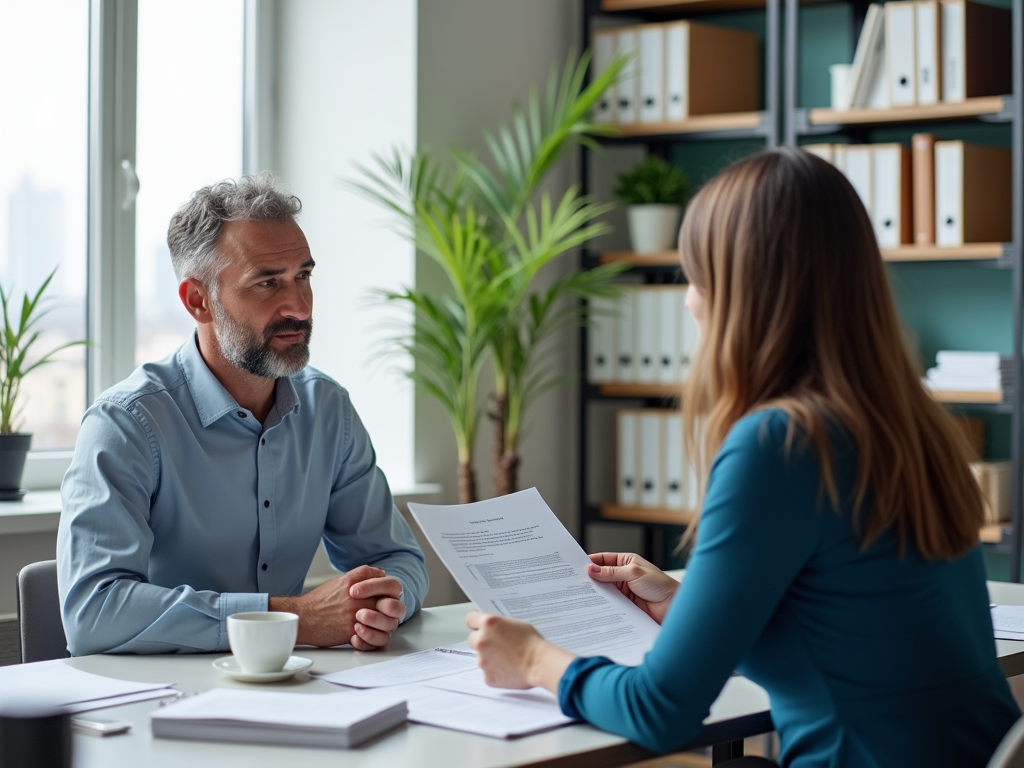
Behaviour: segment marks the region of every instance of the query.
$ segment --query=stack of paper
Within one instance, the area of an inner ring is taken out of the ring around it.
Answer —
[[[1004,386],[1004,366],[999,353],[990,352],[939,351],[936,357],[937,366],[927,371],[927,382],[931,389],[962,392],[1000,392]]]
[[[74,713],[109,707],[151,699],[166,697],[177,693],[169,683],[142,683],[114,679],[82,671],[71,666],[64,660],[46,661],[0,667],[0,690],[5,698],[14,701],[23,693],[35,703],[68,713]]]
[[[1016,640],[1024,641],[1024,606],[994,605],[991,610],[995,639]]]
[[[151,717],[152,733],[157,737],[299,746],[349,748],[359,744],[406,721],[407,713],[406,697],[392,691],[365,691],[320,695],[225,689],[213,689],[204,693],[185,698],[154,713]]]

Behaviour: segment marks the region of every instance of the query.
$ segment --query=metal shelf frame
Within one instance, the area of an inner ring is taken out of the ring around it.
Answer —
[[[962,260],[947,262],[924,260],[916,263],[935,265],[942,263],[1004,269],[1011,271],[1013,311],[1013,349],[1011,354],[1014,382],[1024,382],[1024,274],[1020,255],[1024,246],[1024,105],[1024,0],[1011,0],[1012,92],[1004,95],[997,111],[963,114],[935,115],[923,109],[918,117],[913,110],[901,110],[896,115],[872,114],[853,115],[849,121],[814,125],[814,111],[799,106],[798,82],[799,26],[800,0],[785,0],[785,141],[795,147],[800,137],[847,132],[858,132],[891,125],[927,125],[942,121],[976,121],[1011,124],[1012,174],[1012,242],[1005,244],[1001,258],[990,260]],[[973,410],[1007,414],[1011,420],[1011,462],[1013,468],[1011,502],[1011,534],[989,551],[1006,552],[1010,555],[1010,580],[1021,582],[1022,532],[1022,500],[1024,496],[1024,468],[1021,463],[1024,444],[1024,387],[1016,385],[1003,402],[996,404],[964,404],[957,406]],[[855,47],[867,8],[868,0],[849,0],[854,12],[854,22],[851,30]]]

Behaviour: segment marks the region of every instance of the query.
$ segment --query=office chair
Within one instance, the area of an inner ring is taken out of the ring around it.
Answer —
[[[57,567],[55,559],[33,563],[22,568],[17,577],[17,597],[22,663],[62,658],[68,657],[67,644],[61,617],[57,581]]]
[[[1021,717],[1011,728],[1004,737],[996,751],[988,763],[987,768],[1024,768],[1024,717]]]

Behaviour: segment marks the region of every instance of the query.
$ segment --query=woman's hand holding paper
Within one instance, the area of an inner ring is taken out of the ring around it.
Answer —
[[[680,585],[677,581],[638,555],[629,553],[596,553],[588,555],[593,562],[587,572],[596,581],[613,583],[626,596],[660,625]]]

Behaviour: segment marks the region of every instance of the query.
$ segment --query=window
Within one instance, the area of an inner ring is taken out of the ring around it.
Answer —
[[[226,178],[237,178],[242,174],[244,0],[142,0],[139,4],[136,145],[136,169],[141,185],[136,201],[135,252],[136,311],[135,365],[158,359],[176,350],[192,332],[194,324],[181,305],[166,242],[167,227],[174,212],[199,187]]]
[[[42,353],[65,342],[85,338],[86,262],[87,235],[86,222],[89,56],[89,6],[79,0],[52,0],[46,3],[26,3],[19,0],[0,0],[0,157],[0,285],[18,301],[25,292],[34,293],[53,269],[57,270],[47,293],[52,311],[39,325],[46,331],[33,350]],[[67,449],[73,447],[86,401],[85,350],[79,346],[62,353],[56,363],[37,369],[24,380],[21,396],[20,430],[33,433],[33,449]]]

